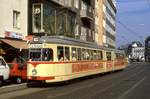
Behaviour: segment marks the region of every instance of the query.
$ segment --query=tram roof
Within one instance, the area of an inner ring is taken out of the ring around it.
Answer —
[[[79,40],[75,39],[62,36],[42,36],[40,37],[35,37],[34,40],[36,38],[37,41],[34,41],[30,42],[31,44],[36,43],[45,43],[60,44],[71,45],[84,47],[95,48],[99,49],[103,49],[103,47],[102,47],[97,44],[93,42],[87,42],[86,40],[86,42],[82,40]]]
[[[70,45],[83,47],[94,48],[98,49],[102,49],[110,51],[121,52],[118,50],[114,49],[100,46],[96,43],[95,42],[91,42],[80,40],[79,40],[72,38],[61,36],[43,36],[39,37],[35,37],[33,38],[37,40],[38,41],[33,41],[29,42],[32,44],[39,43],[46,43],[59,44]]]

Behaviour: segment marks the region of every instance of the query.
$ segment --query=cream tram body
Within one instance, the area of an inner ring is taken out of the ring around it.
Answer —
[[[54,82],[58,82],[65,81],[81,77],[97,74],[107,72],[113,71],[115,70],[124,69],[126,64],[124,58],[120,56],[118,56],[116,55],[121,53],[116,51],[112,50],[97,48],[93,48],[84,46],[84,47],[77,45],[64,44],[54,43],[32,43],[30,44],[29,45],[29,55],[30,59],[27,66],[27,72],[28,80],[40,81],[44,81],[47,83]]]

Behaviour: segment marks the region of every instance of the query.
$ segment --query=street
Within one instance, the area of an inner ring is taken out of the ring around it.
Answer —
[[[149,99],[150,97],[150,93],[149,95],[150,89],[150,64],[146,63],[134,63],[130,65],[124,70],[111,73],[103,74],[96,76],[80,80],[81,81],[76,81],[72,83],[66,85],[56,86],[51,86],[44,88],[37,87],[31,88],[25,88],[18,90],[11,91],[2,93],[0,93],[0,99]]]

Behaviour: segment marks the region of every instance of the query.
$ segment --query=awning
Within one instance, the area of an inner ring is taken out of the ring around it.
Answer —
[[[28,47],[27,46],[27,42],[22,40],[18,40],[4,39],[0,39],[0,41],[1,41],[8,44],[9,45],[15,48],[20,49],[27,49]]]

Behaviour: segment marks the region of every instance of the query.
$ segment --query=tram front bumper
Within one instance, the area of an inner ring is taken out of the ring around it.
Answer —
[[[41,81],[46,80],[54,80],[56,78],[53,76],[44,77],[38,76],[30,76],[29,75],[28,80],[43,80]]]

